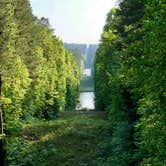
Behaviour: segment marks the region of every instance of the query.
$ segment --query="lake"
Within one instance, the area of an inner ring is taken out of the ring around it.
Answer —
[[[94,103],[94,92],[82,92],[80,93],[79,102],[81,103],[78,104],[76,109],[78,110],[86,108],[84,109],[94,109],[95,108]]]

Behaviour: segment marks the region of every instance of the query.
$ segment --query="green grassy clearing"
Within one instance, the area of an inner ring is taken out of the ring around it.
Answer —
[[[106,119],[104,114],[98,113],[92,112],[94,113],[77,113],[65,114],[61,115],[58,119],[50,121],[37,121],[30,124],[25,124],[23,127],[22,135],[21,137],[26,144],[22,155],[24,156],[22,165],[48,166],[94,166],[101,165],[102,160],[99,156],[100,151],[98,146],[102,141],[105,134],[109,133],[109,129],[110,125]],[[20,163],[21,166],[21,160]]]

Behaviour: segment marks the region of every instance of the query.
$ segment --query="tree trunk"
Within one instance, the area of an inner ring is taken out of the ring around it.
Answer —
[[[2,76],[0,73],[0,135],[3,135],[4,134],[3,123],[3,116],[2,103],[1,99],[2,89]],[[3,166],[4,166],[5,157],[5,153],[4,149],[3,140],[4,139],[0,138],[0,165]]]

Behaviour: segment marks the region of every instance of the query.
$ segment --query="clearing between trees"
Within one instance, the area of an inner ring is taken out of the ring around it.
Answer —
[[[27,165],[53,166],[93,166],[101,165],[103,162],[105,154],[102,155],[103,140],[109,135],[110,131],[110,125],[108,120],[107,120],[104,112],[98,112],[92,111],[94,112],[79,112],[65,113],[60,115],[56,120],[46,121],[35,121],[29,124],[24,125],[21,138],[24,143],[24,147],[21,153],[24,153],[24,158],[18,159],[20,164]]]

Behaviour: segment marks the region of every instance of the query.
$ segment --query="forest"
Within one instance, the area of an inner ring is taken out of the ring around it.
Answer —
[[[64,48],[62,41],[55,36],[52,29],[50,27],[48,20],[44,18],[39,19],[32,15],[30,4],[28,0],[1,0],[0,3],[0,91],[1,95],[0,116],[1,117],[0,122],[1,138],[0,147],[1,161],[2,163],[6,152],[7,162],[11,166],[10,161],[14,160],[13,152],[19,145],[20,140],[16,139],[15,135],[20,134],[21,126],[23,121],[28,121],[33,118],[44,119],[49,119],[53,116],[55,116],[58,111],[64,111],[62,110],[70,111],[74,109],[79,93],[79,68],[75,59],[69,51]]]
[[[111,9],[107,16],[107,19],[101,37],[101,42],[97,51],[95,62],[95,98],[96,109],[108,112],[108,117],[112,125],[112,130],[111,137],[107,143],[108,159],[106,163],[110,166],[132,166],[136,165],[147,166],[162,166],[166,165],[166,110],[165,111],[166,95],[165,90],[166,86],[165,81],[166,72],[165,68],[166,64],[165,48],[166,42],[166,22],[165,18],[166,12],[166,5],[164,0],[125,0],[119,4],[119,8]]]
[[[89,62],[91,66],[93,63],[95,100],[95,110],[82,110],[76,111],[76,107],[80,93],[80,85],[84,64],[84,60],[78,50],[68,50],[62,40],[56,36],[47,18],[39,18],[33,15],[30,0],[0,0],[0,165],[5,166],[122,166],[166,166],[166,104],[166,58],[165,54],[166,38],[166,5],[165,0],[121,0],[117,7],[110,9],[103,30],[98,48],[96,45],[91,45],[93,51],[97,49],[93,62]]]

